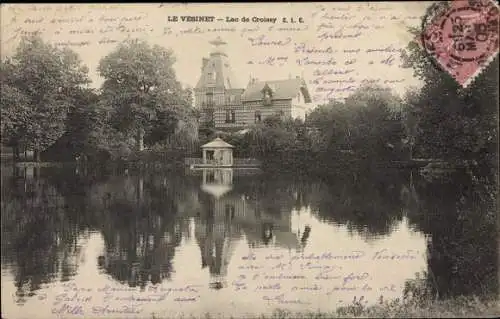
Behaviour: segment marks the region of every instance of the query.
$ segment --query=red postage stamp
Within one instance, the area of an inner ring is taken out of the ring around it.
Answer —
[[[465,89],[488,64],[492,62],[498,53],[499,43],[499,8],[494,0],[456,0],[443,7],[437,7],[433,16],[427,24],[423,26],[423,31],[421,37],[421,43],[427,51],[445,71],[449,73]]]

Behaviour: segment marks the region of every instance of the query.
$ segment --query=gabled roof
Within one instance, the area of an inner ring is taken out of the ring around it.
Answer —
[[[262,91],[267,85],[272,91],[272,99],[291,99],[297,96],[300,91],[304,97],[306,103],[310,103],[311,99],[308,91],[304,81],[300,78],[296,78],[294,79],[279,80],[269,81],[260,81],[249,84],[245,90],[242,96],[241,101],[258,101],[263,99]]]
[[[201,146],[201,148],[235,148],[232,145],[222,140],[222,139],[218,137],[212,141]]]

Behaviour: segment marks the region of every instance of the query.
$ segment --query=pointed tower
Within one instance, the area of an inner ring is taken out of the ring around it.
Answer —
[[[233,73],[225,49],[226,43],[219,36],[216,39],[210,42],[214,47],[208,58],[202,58],[201,74],[197,84],[194,89],[195,97],[195,107],[202,110],[202,122],[216,121],[216,113],[225,113],[225,109],[230,107],[239,105],[241,95],[244,89],[239,83]]]

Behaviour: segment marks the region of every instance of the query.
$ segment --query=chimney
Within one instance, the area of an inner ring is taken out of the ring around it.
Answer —
[[[202,58],[202,70],[204,69],[207,64],[209,60],[208,58]]]

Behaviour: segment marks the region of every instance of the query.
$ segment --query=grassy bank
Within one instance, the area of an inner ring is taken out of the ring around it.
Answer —
[[[500,310],[499,301],[494,299],[483,300],[473,297],[461,297],[450,300],[438,301],[433,300],[418,303],[411,301],[403,301],[397,300],[380,302],[376,305],[370,306],[364,306],[359,302],[354,302],[350,305],[338,308],[336,312],[323,313],[321,312],[292,312],[278,309],[273,313],[269,315],[259,315],[245,316],[245,318],[268,319],[281,319],[304,318],[314,319],[339,318],[472,318],[492,318],[500,316]],[[206,319],[229,318],[238,318],[236,317],[207,314],[200,317],[186,315],[180,318],[202,318]],[[163,319],[168,317],[154,316],[153,314],[152,319]]]

